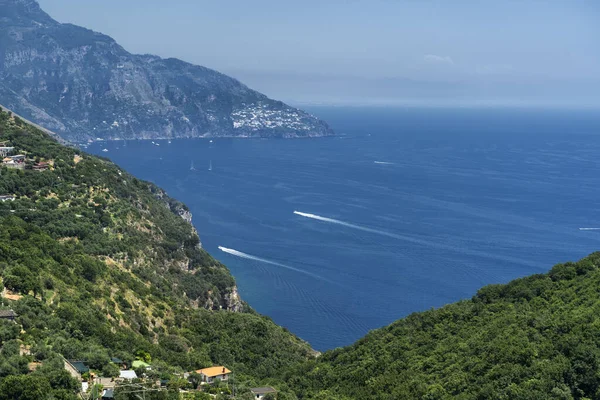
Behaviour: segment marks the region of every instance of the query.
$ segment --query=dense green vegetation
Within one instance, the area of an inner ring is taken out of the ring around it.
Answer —
[[[330,398],[376,399],[600,399],[600,252],[578,262],[557,265],[548,273],[516,280],[506,285],[492,285],[483,288],[471,299],[426,312],[416,313],[389,326],[372,332],[352,346],[327,352],[316,361],[307,362],[288,373],[287,379],[300,398],[321,399],[325,390],[336,395]]]
[[[241,386],[255,384],[280,374],[285,367],[312,357],[309,346],[270,320],[255,313],[237,297],[234,280],[227,269],[204,251],[192,226],[180,216],[187,213],[186,207],[152,184],[138,180],[108,161],[59,144],[47,135],[4,112],[0,112],[0,142],[7,141],[30,160],[51,162],[52,167],[45,171],[0,167],[0,195],[14,195],[16,200],[0,202],[0,274],[3,286],[13,294],[23,297],[17,300],[2,299],[1,309],[13,309],[18,315],[16,323],[0,320],[0,398],[71,399],[78,384],[63,370],[61,358],[84,360],[96,372],[110,376],[116,372],[110,357],[117,357],[127,362],[140,358],[151,360],[155,377],[177,381],[183,372],[222,363],[234,371]],[[2,389],[18,386],[33,394],[12,393]],[[33,373],[27,364],[34,361],[43,363]]]

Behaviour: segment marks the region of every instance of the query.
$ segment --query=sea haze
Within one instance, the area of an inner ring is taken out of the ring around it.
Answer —
[[[330,123],[339,136],[321,139],[285,140],[204,139],[165,141],[102,142],[91,145],[88,151],[107,156],[135,175],[156,183],[189,206],[205,248],[232,270],[245,301],[321,350],[349,344],[368,332],[411,313],[473,296],[480,287],[548,270],[555,263],[578,259],[599,249],[600,231],[579,229],[600,227],[600,169],[597,162],[600,151],[600,117],[589,112],[446,109],[367,109],[323,108],[310,110]]]

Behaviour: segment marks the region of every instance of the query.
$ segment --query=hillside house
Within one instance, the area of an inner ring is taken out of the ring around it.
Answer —
[[[17,314],[12,310],[0,310],[0,319],[5,320],[15,321]]]
[[[250,390],[252,394],[255,399],[262,400],[267,394],[271,394],[276,397],[277,392],[274,388],[270,387],[260,387],[258,388],[254,388],[250,389]]]
[[[125,380],[130,380],[137,379],[138,377],[135,371],[133,370],[121,370],[120,373],[119,378]]]
[[[26,156],[22,154],[18,154],[18,155],[9,156],[7,157],[16,162],[24,162],[26,158]]]
[[[7,147],[4,146],[0,147],[0,157],[5,157],[7,156],[14,151],[14,147]]]
[[[143,361],[139,360],[136,360],[132,362],[132,367],[135,371],[136,370],[143,368],[143,369],[150,370],[151,369],[151,365]]]
[[[3,165],[9,168],[17,168],[21,169],[25,167],[25,155],[14,155],[16,156],[11,156],[3,158]]]
[[[83,380],[81,374],[76,367],[71,364],[71,362],[63,358],[64,364],[64,368],[71,376],[79,381]]]
[[[201,369],[196,371],[202,378],[201,384],[212,384],[216,379],[220,379],[221,381],[225,381],[229,380],[229,376],[233,372],[223,366],[215,366],[207,368]]]
[[[76,370],[79,375],[82,375],[89,372],[90,370],[88,366],[86,365],[84,361],[72,360],[68,360],[68,361],[72,367]]]
[[[32,166],[32,169],[38,171],[43,171],[47,170],[50,166],[51,165],[47,162],[40,162]]]

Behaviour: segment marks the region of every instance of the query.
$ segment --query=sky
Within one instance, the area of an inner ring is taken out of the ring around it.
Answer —
[[[249,86],[275,98],[299,104],[343,104],[458,106],[539,106],[600,107],[600,0],[312,0],[38,0],[43,9],[60,22],[70,22],[110,35],[128,51],[177,58],[234,76]]]

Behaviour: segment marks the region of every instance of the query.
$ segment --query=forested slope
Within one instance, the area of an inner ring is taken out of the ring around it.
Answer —
[[[0,141],[14,148],[13,154],[23,154],[26,161],[17,168],[0,167],[0,196],[10,196],[0,203],[0,273],[5,290],[1,309],[18,313],[17,322],[0,321],[0,393],[4,383],[13,387],[15,380],[38,383],[45,388],[52,383],[54,391],[42,390],[46,396],[72,396],[74,383],[67,378],[57,379],[51,374],[60,374],[58,356],[87,361],[97,372],[110,367],[111,356],[130,361],[138,357],[152,358],[153,371],[166,379],[182,373],[215,364],[223,364],[234,370],[240,380],[259,381],[279,374],[286,365],[313,357],[309,346],[267,318],[258,315],[239,299],[233,278],[227,269],[202,249],[197,234],[189,222],[191,215],[184,205],[170,198],[153,184],[136,179],[108,161],[59,144],[47,135],[6,112],[0,112]],[[44,363],[34,373],[27,365],[34,361]]]
[[[308,362],[288,373],[287,379],[300,398],[327,399],[521,399],[600,399],[600,253],[596,253],[578,262],[557,265],[548,273],[516,280],[506,285],[491,285],[480,290],[473,298],[430,311],[415,313],[384,328],[372,332],[352,346],[327,352],[317,361]]]

